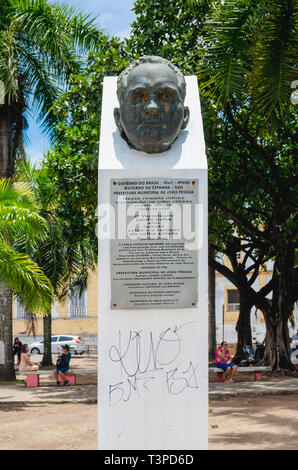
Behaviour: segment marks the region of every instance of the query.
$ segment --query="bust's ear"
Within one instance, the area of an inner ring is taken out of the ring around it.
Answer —
[[[181,129],[185,129],[187,127],[189,120],[189,118],[190,114],[189,109],[188,107],[184,107],[184,117],[183,122],[181,128]]]
[[[120,132],[120,134],[123,130],[121,125],[120,114],[120,110],[119,108],[115,108],[114,111],[114,118],[116,125]]]

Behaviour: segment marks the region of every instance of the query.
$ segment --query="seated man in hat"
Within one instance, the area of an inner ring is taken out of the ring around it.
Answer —
[[[61,352],[62,353],[58,352],[58,358],[56,363],[56,367],[54,370],[54,375],[56,382],[58,386],[62,383],[60,379],[62,378],[64,382],[64,386],[68,386],[70,382],[66,379],[65,372],[69,369],[69,365],[71,357],[71,354],[69,350],[69,346],[64,344],[61,348]]]

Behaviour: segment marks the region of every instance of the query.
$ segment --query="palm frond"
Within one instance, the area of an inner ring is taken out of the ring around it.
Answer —
[[[224,105],[235,100],[236,96],[244,96],[254,109],[267,118],[277,113],[281,115],[284,109],[288,109],[290,105],[291,84],[297,77],[297,63],[298,37],[297,33],[298,17],[297,0],[287,0],[280,2],[273,0],[227,0],[215,4],[211,18],[206,24],[206,35],[202,48],[202,66],[199,72],[200,87],[206,97],[213,98]]]
[[[13,134],[13,158],[17,155],[23,156],[23,148],[22,135],[26,122],[23,116],[26,105],[26,97],[32,97],[33,109],[37,114],[44,131],[50,134],[58,120],[52,111],[52,105],[58,94],[68,81],[71,73],[77,73],[82,65],[83,57],[88,51],[97,49],[101,42],[102,33],[95,27],[93,19],[68,6],[45,0],[9,0],[1,3],[0,8],[0,79],[4,82],[7,104],[16,106],[11,114],[16,120],[10,124],[14,127]]]
[[[33,194],[30,188],[25,182],[19,181],[14,182],[11,180],[3,177],[0,181],[0,206],[8,205],[12,205],[16,207],[26,208],[30,210],[36,209],[33,202]]]
[[[206,96],[212,96],[224,103],[228,102],[234,94],[241,93],[247,84],[247,77],[250,51],[249,46],[250,44],[249,37],[252,20],[255,15],[257,0],[243,1],[235,0],[232,0],[215,5],[211,19],[206,22],[206,37],[202,49],[203,56],[202,61],[202,69],[199,71],[198,78],[202,81],[201,88],[206,89]]]
[[[210,6],[210,5],[215,2],[212,0],[186,0],[186,4],[192,8],[196,7],[197,6]]]
[[[298,14],[297,1],[290,1],[278,2],[270,0],[263,6],[262,20],[256,27],[254,33],[254,40],[253,69],[249,76],[251,91],[253,102],[257,109],[268,117],[277,111],[281,116],[284,110],[289,108],[291,91],[291,83],[298,78],[297,62],[298,40]]]
[[[37,213],[26,208],[14,207],[10,205],[8,206],[0,206],[0,239],[10,243],[11,244],[16,237],[26,236],[31,243],[37,239],[44,239],[46,235],[47,225],[45,219]]]
[[[53,299],[53,289],[48,279],[37,265],[24,254],[17,253],[4,243],[0,242],[0,282],[9,288],[14,292],[18,293],[27,309],[33,313],[47,314],[50,312]]]
[[[18,69],[17,65],[16,56],[14,32],[12,28],[8,28],[0,31],[0,78],[3,82],[8,103],[10,104],[17,96],[19,90],[18,77]]]
[[[55,100],[61,92],[61,90],[57,84],[57,77],[54,70],[52,71],[48,63],[48,60],[45,55],[35,49],[29,44],[24,44],[20,40],[17,45],[17,51],[19,55],[19,66],[21,74],[25,78],[28,89],[32,90],[32,101],[33,105],[31,109],[31,114],[37,114],[38,120],[42,123],[45,130],[50,128],[56,123],[57,118],[52,111],[52,107]]]
[[[85,53],[91,49],[95,49],[98,47],[101,34],[94,24],[94,20],[88,15],[83,15],[77,10],[66,5],[60,5],[44,0],[20,0],[15,3],[15,14],[13,22],[16,31],[21,31],[24,36],[29,38],[48,58],[51,65],[60,74],[71,68],[75,62],[76,53]]]

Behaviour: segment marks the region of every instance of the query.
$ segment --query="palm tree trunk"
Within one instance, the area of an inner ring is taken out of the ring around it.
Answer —
[[[0,364],[0,380],[5,381],[15,380],[14,359],[12,348],[12,292],[4,286],[0,284],[0,341],[3,341],[5,354],[4,364]],[[10,112],[6,98],[5,104],[0,106],[0,178],[7,178],[12,176],[13,169],[12,158],[12,135],[10,119]]]
[[[5,105],[0,105],[0,178],[8,178],[12,177],[13,173],[12,140],[11,117],[10,119],[11,112],[8,105],[4,104]]]
[[[51,366],[53,365],[52,361],[51,348],[51,314],[48,315],[43,317],[43,323],[44,343],[44,350],[42,362],[41,366]]]
[[[12,346],[12,295],[11,291],[2,285],[0,285],[0,340],[4,346],[4,357],[3,364],[0,363],[0,381],[11,381],[15,380],[14,359],[13,351]]]

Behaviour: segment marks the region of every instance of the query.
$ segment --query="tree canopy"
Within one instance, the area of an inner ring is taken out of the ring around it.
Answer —
[[[4,104],[0,106],[0,175],[9,177],[13,175],[15,158],[19,154],[23,154],[23,132],[26,128],[25,112],[30,106],[30,111],[36,113],[45,131],[51,133],[55,119],[52,107],[54,100],[58,97],[66,83],[71,72],[78,71],[82,63],[83,55],[90,50],[95,50],[100,42],[101,32],[95,27],[91,18],[66,5],[62,5],[46,0],[2,0],[0,7],[0,79],[4,84]]]
[[[117,39],[106,36],[101,40],[100,52],[96,54],[89,54],[86,70],[78,74],[71,74],[69,90],[61,95],[56,101],[53,110],[59,120],[55,130],[56,136],[56,144],[48,153],[44,164],[55,187],[57,199],[57,214],[65,223],[64,230],[69,238],[75,242],[79,239],[87,236],[96,249],[97,245],[95,232],[97,220],[96,211],[98,202],[97,195],[97,169],[99,146],[102,88],[104,76],[117,76],[128,64],[130,56],[128,47]]]
[[[241,239],[245,260],[250,262],[240,276],[237,266],[224,274],[263,312],[267,329],[267,346],[266,361],[276,368],[290,368],[288,323],[297,295],[297,270],[295,260],[297,244],[297,158],[295,128],[297,124],[297,111],[291,100],[291,81],[295,79],[297,58],[297,11],[294,0],[274,1],[233,0],[224,2],[192,1],[161,2],[157,0],[136,0],[134,8],[137,17],[132,26],[130,38],[122,42],[112,38],[105,38],[98,54],[90,55],[86,71],[71,76],[71,88],[56,101],[54,110],[60,121],[56,131],[58,138],[56,146],[48,153],[46,165],[52,176],[56,188],[60,214],[67,222],[70,238],[89,231],[90,238],[94,237],[95,222],[94,214],[97,204],[97,165],[102,81],[105,75],[118,75],[131,60],[141,55],[159,55],[173,61],[185,75],[198,75],[209,169],[209,242],[218,250],[231,254],[236,238]],[[273,277],[262,292],[256,292],[250,283],[260,266],[270,259],[274,260]],[[216,268],[220,271],[226,269],[217,259]],[[272,289],[272,298],[267,297]]]

